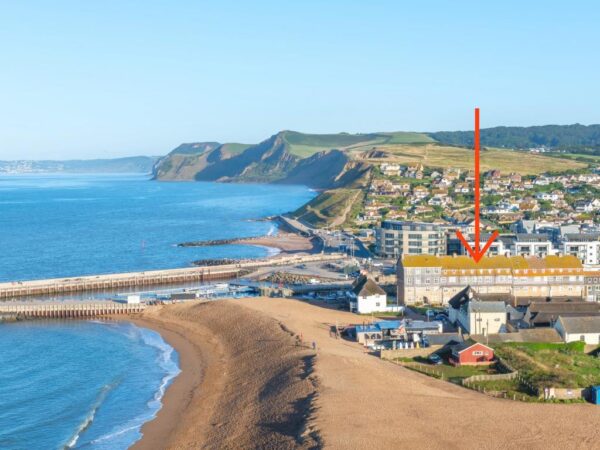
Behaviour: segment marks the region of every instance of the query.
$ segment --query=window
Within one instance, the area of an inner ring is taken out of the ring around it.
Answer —
[[[472,354],[474,356],[483,356],[483,352],[481,351],[473,351]]]

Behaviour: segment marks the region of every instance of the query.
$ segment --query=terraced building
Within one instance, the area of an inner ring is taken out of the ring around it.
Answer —
[[[585,273],[581,263],[576,256],[547,256],[543,258],[516,256],[512,257],[502,256],[483,257],[477,264],[468,256],[403,255],[398,261],[397,270],[397,291],[399,304],[430,304],[445,305],[456,294],[469,285],[480,294],[507,294],[516,299],[527,298],[568,297],[579,300],[583,299],[585,287]]]

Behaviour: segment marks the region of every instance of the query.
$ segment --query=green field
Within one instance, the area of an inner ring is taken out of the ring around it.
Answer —
[[[539,389],[546,387],[569,388],[582,388],[600,384],[600,358],[590,356],[584,352],[584,345],[581,341],[567,344],[557,343],[508,343],[496,345],[495,350],[500,357],[527,379],[532,384]]]
[[[379,145],[374,148],[386,155],[382,157],[365,159],[365,161],[378,164],[385,162],[392,162],[404,165],[415,163],[421,163],[425,166],[433,168],[443,168],[454,167],[464,169],[472,169],[474,162],[473,150],[464,148],[452,147],[435,144],[426,144],[422,145]],[[587,167],[587,164],[569,159],[564,159],[508,150],[492,149],[482,149],[481,154],[481,169],[485,171],[495,169],[505,173],[515,172],[524,175],[534,175],[550,171],[563,171],[571,169],[579,169]],[[354,152],[358,151],[355,147]]]
[[[222,151],[231,155],[236,155],[241,153],[251,146],[251,144],[231,143],[226,143],[221,146]]]
[[[430,143],[435,141],[431,138],[423,133],[406,132],[351,134],[347,133],[329,134],[309,134],[290,131],[283,131],[282,135],[288,145],[288,149],[291,154],[304,158],[308,157],[318,152],[331,149],[350,150],[355,147],[367,147],[375,145],[385,145]]]
[[[476,375],[481,375],[494,374],[498,373],[493,366],[471,366],[467,365],[461,366],[453,366],[447,363],[436,365],[429,363],[426,358],[418,357],[413,358],[402,358],[398,361],[403,365],[411,369],[434,377],[443,379],[460,385],[463,379]]]

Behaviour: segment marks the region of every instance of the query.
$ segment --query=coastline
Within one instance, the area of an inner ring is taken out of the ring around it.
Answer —
[[[179,354],[180,373],[168,387],[162,400],[162,406],[153,420],[147,422],[141,427],[142,437],[131,448],[139,450],[162,448],[266,448],[314,448],[318,441],[317,433],[307,426],[313,398],[316,394],[316,381],[311,375],[314,356],[308,348],[296,345],[296,338],[279,322],[263,314],[227,300],[216,302],[197,302],[157,307],[138,316],[123,319],[158,332]]]
[[[359,344],[330,336],[330,325],[356,323],[357,316],[348,312],[328,309],[297,300],[261,297],[256,298],[170,305],[131,321],[159,332],[180,354],[181,373],[166,391],[163,407],[154,420],[143,425],[143,438],[134,445],[134,449],[175,448],[313,448],[356,449],[373,447],[452,448],[567,448],[591,446],[600,439],[600,410],[592,405],[531,404],[490,397],[441,380],[437,380],[367,354]],[[317,352],[295,343],[300,335],[305,343],[317,343]],[[472,434],[473,427],[481,431]]]
[[[161,400],[161,406],[155,417],[141,426],[142,438],[135,442],[131,448],[141,449],[166,448],[169,438],[176,428],[178,416],[186,413],[186,405],[194,390],[202,382],[202,374],[206,367],[206,361],[199,356],[197,346],[180,332],[169,327],[162,323],[147,318],[137,317],[130,317],[122,320],[129,321],[137,326],[153,330],[161,335],[165,342],[175,349],[179,356],[179,366],[180,372],[172,381],[167,388]]]

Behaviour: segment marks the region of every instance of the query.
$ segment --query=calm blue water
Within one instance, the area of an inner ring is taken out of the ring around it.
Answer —
[[[124,449],[140,438],[140,426],[155,415],[166,387],[179,371],[177,354],[157,333],[125,322],[49,321],[9,324],[0,324],[0,449],[55,449],[70,448],[93,449]]]
[[[274,231],[273,223],[250,220],[296,209],[315,195],[306,187],[204,183],[169,183],[149,181],[146,176],[50,175],[0,176],[0,281],[22,280],[181,267],[187,266],[195,259],[228,257],[233,258],[260,257],[267,255],[267,249],[250,246],[229,245],[220,247],[180,248],[175,244],[186,241],[263,235]]]
[[[202,183],[155,183],[142,176],[28,175],[24,176],[0,176],[0,281],[35,279],[188,266],[194,259],[223,257],[238,258],[266,256],[268,249],[237,245],[197,248],[179,248],[175,244],[186,241],[263,235],[275,231],[273,223],[250,220],[295,209],[313,197],[314,193],[304,187]],[[124,322],[46,321],[0,325],[0,449],[125,449],[139,438],[141,425],[155,415],[166,387],[178,371],[177,354],[155,333]]]

